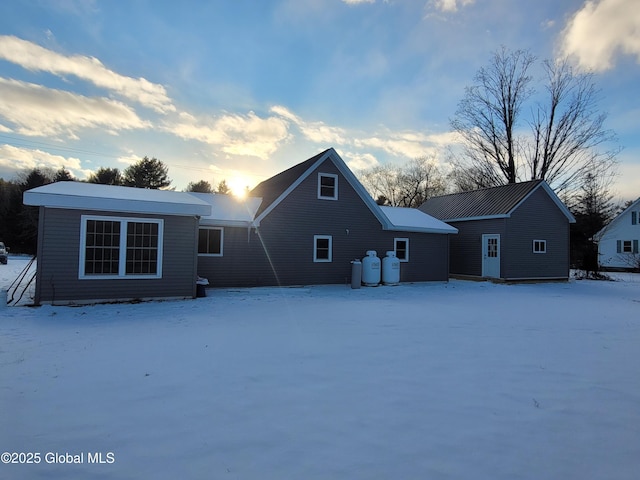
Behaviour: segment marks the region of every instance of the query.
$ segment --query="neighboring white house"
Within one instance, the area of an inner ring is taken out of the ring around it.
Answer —
[[[604,269],[623,270],[637,269],[640,268],[640,255],[639,251],[640,231],[640,197],[593,237],[598,244],[598,260],[600,267]]]

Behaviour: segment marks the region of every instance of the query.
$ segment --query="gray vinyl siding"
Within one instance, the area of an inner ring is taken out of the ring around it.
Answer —
[[[448,277],[448,235],[383,231],[381,224],[331,161],[327,160],[292,192],[270,213],[263,220],[258,229],[224,228],[224,257],[199,257],[198,274],[207,278],[212,286],[245,286],[349,283],[351,276],[351,260],[363,258],[367,250],[376,250],[379,257],[394,249],[394,238],[409,238],[409,262],[401,263],[401,281],[446,281]],[[318,172],[338,175],[338,200],[322,200],[317,198]],[[332,262],[318,263],[313,262],[314,235],[332,235]]]
[[[566,217],[549,197],[543,189],[537,189],[524,203],[513,212],[508,222],[508,241],[503,244],[503,251],[504,255],[502,277],[506,279],[553,278],[569,278],[569,224]],[[546,253],[537,254],[533,253],[533,240],[546,240]]]
[[[450,273],[456,275],[482,276],[482,234],[499,234],[501,238],[501,272],[503,271],[505,259],[503,254],[506,237],[506,219],[488,219],[486,220],[477,220],[457,222],[447,222],[451,225],[458,229],[458,235],[451,235],[450,246],[451,253],[450,266]]]
[[[539,188],[532,194],[512,213],[510,218],[447,222],[459,230],[458,235],[452,235],[450,244],[451,254],[450,269],[452,275],[482,276],[482,234],[500,234],[500,278],[507,280],[542,279],[559,279],[568,278],[569,270],[569,224],[566,217],[543,189]],[[546,240],[547,253],[542,254],[533,254],[533,240]]]
[[[196,217],[176,216],[140,215],[127,213],[117,214],[110,212],[41,208],[40,219],[41,225],[38,241],[38,266],[39,272],[36,289],[36,302],[48,303],[82,301],[169,297],[195,297],[195,290],[196,262],[195,263],[197,221]],[[79,279],[79,260],[81,215],[164,219],[162,279]]]

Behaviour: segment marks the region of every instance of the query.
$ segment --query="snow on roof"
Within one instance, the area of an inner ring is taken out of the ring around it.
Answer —
[[[202,216],[211,214],[211,205],[204,201],[188,193],[165,190],[159,190],[68,181],[66,182],[57,182],[34,188],[25,192],[22,201],[27,205],[83,210],[97,210],[115,212],[160,214],[167,215],[197,215]]]
[[[408,208],[381,206],[380,208],[383,213],[395,227],[394,230],[429,233],[436,233],[451,234],[458,233],[457,229],[415,208]]]
[[[202,216],[200,220],[200,225],[235,226],[250,226],[262,201],[262,198],[256,197],[249,197],[244,199],[240,199],[231,195],[221,194],[199,193],[190,193],[195,197],[211,205],[211,214]]]

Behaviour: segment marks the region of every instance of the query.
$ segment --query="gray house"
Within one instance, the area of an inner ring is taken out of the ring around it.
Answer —
[[[196,296],[197,257],[196,252],[199,216],[211,214],[211,205],[187,193],[73,182],[56,182],[24,192],[24,204],[39,206],[39,219],[35,303],[82,303],[167,297],[187,298]]]
[[[350,281],[352,260],[364,257],[367,250],[376,250],[381,257],[388,251],[394,251],[401,261],[400,281],[448,280],[449,237],[456,229],[416,209],[391,208],[378,206],[335,151],[330,149],[261,183],[246,200],[240,201],[231,196],[142,189],[77,182],[57,182],[24,192],[24,204],[39,207],[39,222],[35,303],[82,303],[159,298],[191,298],[196,296],[196,277],[206,277],[212,287],[344,283]]]
[[[415,209],[379,207],[333,148],[329,149],[264,181],[254,188],[250,196],[262,199],[251,224],[220,226],[213,221],[208,226],[202,225],[198,258],[198,272],[213,286],[291,285],[344,283],[350,281],[352,260],[364,257],[367,250],[375,250],[381,257],[388,251],[395,251],[401,262],[400,281],[444,281],[448,280],[449,234],[456,234],[456,229]],[[213,241],[202,229],[218,228]],[[205,237],[211,242],[204,246]]]
[[[456,227],[459,233],[450,240],[450,272],[452,276],[500,279],[506,281],[545,280],[566,280],[569,276],[570,235],[569,224],[575,222],[574,217],[545,181],[536,180],[525,182],[431,198],[418,209]]]

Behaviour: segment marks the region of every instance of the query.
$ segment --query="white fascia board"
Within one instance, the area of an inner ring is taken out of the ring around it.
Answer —
[[[27,205],[76,210],[89,210],[130,213],[139,213],[165,215],[211,215],[211,206],[197,199],[191,202],[183,202],[153,201],[138,199],[128,199],[71,195],[56,193],[48,193],[33,191],[26,191],[23,196],[23,203]]]

